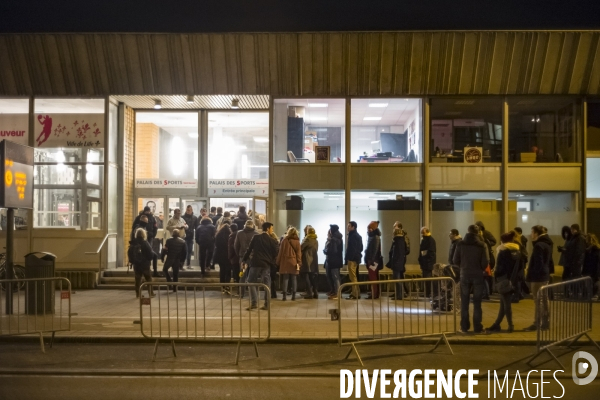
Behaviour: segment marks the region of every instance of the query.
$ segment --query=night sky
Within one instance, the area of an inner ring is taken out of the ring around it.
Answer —
[[[151,0],[138,1],[126,0],[0,0],[0,32],[242,32],[327,31],[401,30],[474,30],[529,29],[535,30],[550,29],[600,29],[600,0],[506,0],[500,1],[478,0],[368,0],[362,1],[316,0],[235,0],[231,1]]]

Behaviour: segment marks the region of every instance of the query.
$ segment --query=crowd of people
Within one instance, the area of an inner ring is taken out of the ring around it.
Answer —
[[[276,275],[281,275],[281,301],[318,299],[319,243],[314,227],[304,226],[302,239],[298,229],[290,225],[282,238],[276,235],[270,222],[261,222],[257,227],[242,205],[234,216],[218,207],[209,214],[204,209],[197,218],[189,205],[183,215],[179,209],[175,209],[165,228],[170,234],[159,255],[150,247],[156,234],[156,225],[148,207],[134,221],[128,255],[135,271],[137,296],[142,278],[150,282],[150,264],[157,275],[157,258],[163,259],[163,272],[168,282],[177,282],[179,269],[190,265],[194,241],[199,245],[198,262],[202,274],[218,265],[224,293],[244,297],[247,293],[244,286],[233,292],[227,283],[262,283],[270,287],[271,299],[279,298],[275,287]],[[478,333],[500,331],[502,322],[506,319],[508,332],[513,332],[512,304],[517,303],[528,293],[535,298],[542,287],[548,284],[554,271],[553,251],[554,244],[545,227],[538,225],[531,228],[532,252],[528,255],[527,246],[528,240],[519,226],[501,235],[500,244],[479,220],[467,228],[467,233],[462,237],[457,229],[450,229],[448,259],[441,263],[437,256],[436,241],[427,227],[421,227],[418,260],[422,278],[431,278],[436,264],[454,265],[460,272],[461,319],[460,328],[465,334],[471,327],[469,304],[473,303],[473,332]],[[391,270],[393,279],[404,279],[407,258],[411,250],[410,238],[400,221],[394,222],[392,229],[393,240],[385,262],[382,249],[380,221],[371,221],[367,226],[366,249],[356,221],[349,221],[347,228],[346,248],[344,252],[344,238],[338,225],[331,224],[322,250],[328,288],[327,298],[337,300],[341,279],[340,270],[346,265],[350,282],[358,282],[359,267],[363,261],[368,273],[368,281],[379,281],[379,273],[386,266]],[[566,281],[589,275],[594,283],[594,295],[597,296],[597,287],[600,265],[600,246],[595,234],[584,235],[577,224],[562,229],[564,244],[557,246],[563,271],[562,279]],[[482,301],[488,299],[493,291],[498,292],[500,303],[497,319],[487,328],[483,328]],[[257,287],[249,284],[250,310],[258,308]],[[541,300],[542,329],[548,329],[547,298]],[[397,283],[391,300],[401,300],[407,296],[404,285]],[[371,284],[366,299],[377,299],[382,295],[378,284]],[[361,300],[360,286],[353,284],[346,300]],[[305,282],[305,294],[297,295],[298,277]],[[432,285],[424,285],[424,296],[433,299]],[[538,330],[537,320],[524,330]],[[269,308],[269,298],[265,298],[263,308]]]

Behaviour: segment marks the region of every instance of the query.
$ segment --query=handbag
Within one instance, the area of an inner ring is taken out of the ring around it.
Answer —
[[[512,274],[511,275],[511,279],[509,279],[505,276],[502,276],[496,279],[496,289],[499,294],[506,294],[510,293],[514,291],[513,282],[516,276],[516,272],[518,272],[520,261],[518,258],[513,268]]]

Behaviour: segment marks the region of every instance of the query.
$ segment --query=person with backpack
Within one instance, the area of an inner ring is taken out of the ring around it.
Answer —
[[[180,238],[180,229],[173,229],[171,236],[166,242],[161,255],[161,259],[164,263],[163,268],[163,272],[168,282],[178,282],[178,276],[180,267],[182,266],[186,259],[187,253],[187,247],[185,241]],[[171,267],[173,271],[173,276],[172,278],[168,271]],[[177,290],[177,286],[175,285],[171,288],[175,293]],[[165,255],[166,257],[166,261],[164,261]]]
[[[354,221],[350,221],[347,226],[348,232],[347,244],[345,258],[345,262],[348,267],[348,275],[351,282],[358,282],[359,266],[362,259],[363,243],[361,235],[357,232],[357,223]],[[345,299],[352,300],[360,299],[360,285],[353,285],[351,295]]]
[[[486,333],[497,332],[501,330],[501,323],[505,316],[508,324],[508,333],[512,333],[514,329],[512,315],[512,304],[511,306],[512,295],[516,287],[518,275],[522,258],[521,249],[517,243],[515,243],[516,232],[512,231],[501,235],[501,245],[497,247],[497,262],[494,271],[494,275],[497,289],[500,295],[500,307],[496,320],[490,327],[486,328]]]
[[[146,233],[147,239],[150,235],[150,231],[152,230],[152,226],[149,223],[150,220],[148,214],[142,214],[136,219],[137,223],[135,223],[132,229],[130,236],[130,242],[134,241],[136,233],[138,229],[143,229]],[[158,271],[157,264],[158,258],[157,254],[153,252],[153,256],[151,261],[154,273],[153,274],[154,277],[158,277]],[[152,248],[152,241],[147,240]],[[154,219],[151,220],[154,221]]]
[[[151,262],[156,256],[147,240],[147,232],[142,228],[137,228],[134,239],[129,242],[128,256],[129,261],[133,266],[135,277],[135,287],[136,297],[140,298],[140,293],[139,289],[142,282],[142,277],[147,282],[152,282],[152,278],[150,274],[150,266]],[[154,296],[151,285],[148,293],[150,297]]]
[[[383,267],[383,263],[381,253],[381,231],[378,229],[379,221],[371,221],[368,225],[368,233],[367,246],[365,252],[365,262],[368,273],[368,277],[370,281],[379,281],[379,272]],[[368,295],[367,299],[378,299],[380,295],[379,285],[375,284],[371,286],[371,294]]]

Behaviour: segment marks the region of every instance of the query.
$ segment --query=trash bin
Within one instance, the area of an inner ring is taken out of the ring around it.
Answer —
[[[55,292],[54,281],[50,280],[48,281],[27,282],[26,289],[26,311],[28,315],[37,314],[54,314]],[[45,252],[34,252],[25,255],[25,275],[27,279],[44,278],[54,278],[55,264],[56,255]]]

